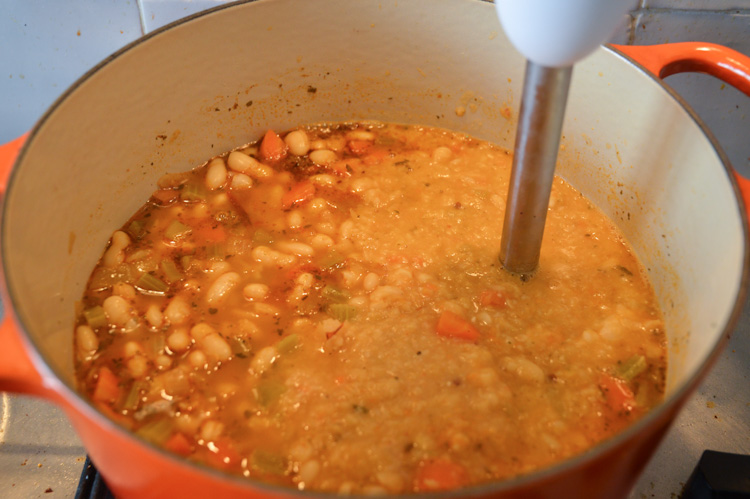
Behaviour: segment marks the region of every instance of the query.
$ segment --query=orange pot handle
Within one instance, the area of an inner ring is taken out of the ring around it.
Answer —
[[[714,44],[697,42],[676,43],[648,46],[616,45],[612,46],[623,53],[660,78],[683,72],[695,72],[709,74],[731,85],[750,97],[750,57],[723,46]],[[750,211],[750,180],[734,172],[747,209]]]
[[[46,386],[44,380],[35,367],[28,353],[27,347],[13,319],[13,315],[5,300],[4,315],[0,324],[0,390],[41,396],[53,399],[54,393],[50,387]],[[6,144],[0,146],[0,193],[4,194],[9,176],[16,158],[28,135],[24,135]]]
[[[6,189],[8,179],[16,158],[28,135],[27,133],[7,143],[0,146],[0,193],[4,193]]]

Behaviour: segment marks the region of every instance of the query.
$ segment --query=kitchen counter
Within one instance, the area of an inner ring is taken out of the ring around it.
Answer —
[[[144,34],[175,19],[224,2],[220,0],[113,0],[92,2],[85,0],[27,2],[23,0],[8,0],[0,23],[0,60],[5,73],[0,80],[1,109],[0,144],[26,132],[57,97],[85,71],[116,50]],[[677,497],[704,449],[750,454],[750,307],[746,307],[739,324],[720,360],[689,401],[630,494],[631,499]],[[48,403],[26,397],[2,394],[0,398],[0,496],[9,499],[41,497],[74,497],[86,453],[61,411]],[[692,39],[719,42],[750,55],[750,12],[728,0],[713,3],[710,10],[701,10],[701,3],[684,0],[633,1],[633,10],[616,34],[613,42],[643,44]],[[681,75],[667,80],[684,96],[717,135],[739,172],[750,176],[750,153],[747,138],[750,129],[744,115],[750,107],[750,99],[705,76]]]

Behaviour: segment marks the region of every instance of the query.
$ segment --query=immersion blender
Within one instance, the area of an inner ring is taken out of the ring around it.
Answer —
[[[516,134],[513,162],[501,243],[500,260],[506,270],[527,277],[537,268],[562,128],[573,64],[585,57],[608,39],[625,14],[631,2],[623,0],[495,0],[495,6],[502,26],[510,41],[527,60],[521,104]]]

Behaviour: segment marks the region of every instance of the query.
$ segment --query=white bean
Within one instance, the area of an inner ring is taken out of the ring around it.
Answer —
[[[317,460],[313,459],[303,463],[300,467],[298,476],[300,481],[304,483],[308,483],[313,481],[317,476],[320,470],[320,464]]]
[[[266,266],[270,266],[272,265],[280,267],[285,267],[294,264],[298,258],[293,255],[288,255],[264,246],[256,246],[251,252],[251,257],[255,260]]]
[[[126,326],[132,317],[132,308],[129,302],[125,299],[119,296],[113,295],[106,298],[102,304],[104,312],[108,319],[110,324],[117,327],[122,327]]]
[[[135,289],[131,284],[120,282],[113,285],[112,290],[112,294],[115,295],[120,296],[126,299],[130,300],[134,300],[137,294]]]
[[[129,372],[133,378],[140,378],[145,376],[148,370],[148,361],[145,356],[141,355],[136,355],[127,361],[127,367]]]
[[[172,360],[168,355],[164,354],[161,354],[156,357],[155,362],[156,366],[160,369],[166,369],[172,366]]]
[[[326,166],[334,162],[338,159],[338,155],[334,151],[327,149],[321,149],[312,151],[309,155],[310,160],[314,163],[319,166]]]
[[[131,243],[130,238],[124,231],[115,231],[112,236],[110,245],[103,257],[103,264],[108,267],[112,267],[121,264],[124,260],[124,249]]]
[[[301,214],[298,210],[293,210],[287,214],[286,218],[287,226],[291,229],[295,230],[301,228],[303,224],[303,218]]]
[[[507,370],[515,374],[523,380],[535,382],[542,382],[545,377],[544,371],[537,365],[533,362],[523,357],[506,357],[501,360],[501,365]]]
[[[253,184],[252,178],[242,173],[237,173],[232,176],[231,184],[230,182],[231,189],[236,189],[238,190],[252,188]]]
[[[151,304],[146,311],[145,316],[146,319],[149,324],[156,328],[158,328],[162,326],[164,318],[162,313],[159,307],[155,304]]]
[[[192,340],[186,328],[176,328],[167,338],[167,345],[169,349],[177,353],[180,353],[185,351],[191,346]]]
[[[269,292],[269,288],[266,284],[258,283],[251,283],[246,285],[243,289],[243,294],[246,299],[250,301],[259,300],[263,300],[267,297]]]
[[[251,371],[259,375],[268,370],[276,360],[278,356],[278,352],[275,346],[267,346],[257,352],[251,362]]]
[[[284,141],[289,149],[290,153],[296,156],[304,156],[310,149],[310,141],[308,136],[304,130],[293,130],[285,136]]]
[[[220,188],[227,182],[227,170],[223,158],[214,158],[209,164],[206,172],[205,181],[207,187],[211,190],[215,190]]]
[[[375,289],[380,283],[380,276],[373,272],[369,272],[365,277],[363,281],[363,288],[367,291],[371,291]]]
[[[439,146],[433,151],[432,155],[432,159],[437,162],[443,162],[448,160],[452,157],[452,153],[451,149],[445,146]]]
[[[313,199],[309,202],[307,206],[307,210],[312,213],[319,213],[328,207],[327,201],[323,198],[318,197]]]
[[[218,277],[211,285],[208,290],[206,296],[206,300],[210,305],[214,305],[220,302],[240,281],[240,277],[238,273],[234,272],[227,272]]]
[[[198,323],[190,329],[190,334],[195,340],[199,341],[209,335],[216,333],[216,330],[210,325],[206,323]]]
[[[375,135],[373,132],[365,130],[354,130],[347,132],[346,137],[349,140],[363,140],[372,141],[375,139]]]
[[[311,182],[317,185],[330,187],[336,185],[336,179],[334,176],[327,174],[318,174],[310,177]],[[316,199],[321,199],[320,197]]]
[[[329,236],[325,234],[318,233],[311,238],[310,243],[312,247],[318,250],[325,249],[330,247],[334,245],[334,240]]]
[[[248,175],[256,179],[269,177],[274,174],[274,170],[270,167],[259,162],[254,158],[238,151],[233,151],[228,158],[228,164],[231,169]]]
[[[347,239],[351,238],[354,226],[353,220],[348,219],[341,223],[339,230],[339,234],[341,239]]]
[[[207,356],[219,361],[227,361],[232,355],[232,351],[230,346],[226,340],[217,333],[213,333],[206,336],[200,340],[200,345],[205,352]]]
[[[252,165],[253,159],[248,155],[238,151],[231,151],[227,158],[227,164],[230,169],[237,172],[242,173],[246,172]]]
[[[293,241],[282,241],[277,244],[278,249],[285,253],[293,254],[299,256],[313,256],[315,252],[311,246],[301,242]]]
[[[205,367],[207,363],[207,359],[205,354],[199,349],[195,349],[191,351],[187,358],[189,364],[196,369],[199,369]]]
[[[185,323],[191,314],[191,308],[189,303],[181,296],[175,296],[166,307],[164,311],[164,317],[173,325],[177,325]]]
[[[89,325],[79,325],[76,330],[76,345],[78,349],[78,354],[80,359],[84,360],[88,358],[96,352],[99,346],[99,341],[97,335]]]

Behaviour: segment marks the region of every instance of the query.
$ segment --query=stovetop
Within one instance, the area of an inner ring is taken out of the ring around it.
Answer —
[[[0,18],[0,60],[6,73],[0,80],[0,144],[9,141],[29,129],[48,106],[77,78],[109,54],[146,32],[181,17],[228,0],[112,0],[105,2],[70,0],[63,2],[28,2],[24,0],[7,0]],[[685,407],[630,494],[629,499],[679,497],[705,449],[750,455],[750,307],[746,305],[739,325],[717,364]],[[15,499],[62,497],[108,497],[105,486],[86,456],[86,452],[61,411],[45,401],[0,393],[0,498]],[[631,0],[634,10],[612,40],[616,43],[661,43],[669,41],[701,40],[725,44],[750,55],[750,10],[737,9],[734,1]],[[703,77],[679,76],[667,80],[692,104],[716,134],[738,171],[750,176],[746,115],[750,107],[750,99]]]

